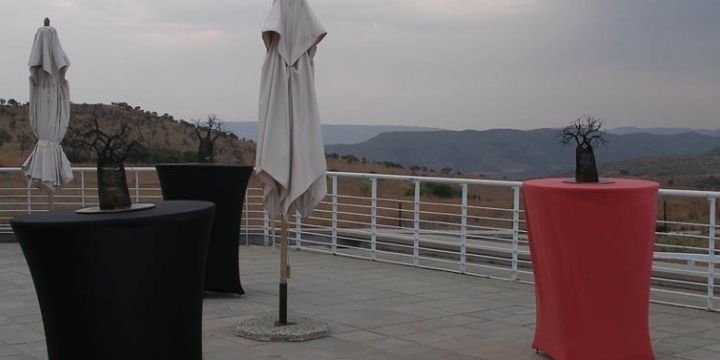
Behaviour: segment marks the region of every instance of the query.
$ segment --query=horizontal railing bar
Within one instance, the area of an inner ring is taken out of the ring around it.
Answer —
[[[673,290],[661,289],[655,286],[653,286],[652,288],[651,286],[651,291],[666,293],[676,295],[693,297],[700,298],[704,298],[707,297],[703,294],[697,294],[686,292],[682,292]]]
[[[426,201],[422,201],[421,204],[424,205],[429,205],[445,207],[460,208],[462,207],[462,205],[457,203],[442,203]]]
[[[511,212],[515,211],[513,209],[505,208],[484,207],[479,206],[468,205],[468,209],[488,210],[495,211],[502,211]],[[520,212],[525,212],[524,210],[520,210]]]
[[[720,192],[716,191],[710,191],[688,190],[666,189],[660,189],[658,193],[661,196],[691,197],[698,198],[716,199],[720,198]]]
[[[514,181],[487,180],[475,179],[448,178],[434,177],[403,176],[401,175],[377,174],[340,172],[328,172],[327,176],[336,176],[346,178],[363,178],[370,179],[374,178],[380,180],[385,180],[408,181],[413,182],[417,181],[422,182],[429,182],[461,185],[465,184],[470,185],[481,185],[506,187],[511,186],[522,186],[522,182]]]
[[[337,196],[338,198],[353,199],[362,200],[366,200],[370,201],[370,198],[368,197],[360,196],[346,195],[338,194]]]

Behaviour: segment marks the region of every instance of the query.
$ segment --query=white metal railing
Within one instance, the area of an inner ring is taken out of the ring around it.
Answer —
[[[308,219],[302,219],[297,214],[290,225],[290,241],[294,248],[352,257],[506,280],[532,283],[533,279],[521,195],[522,182],[333,172],[328,172],[329,194]],[[661,204],[676,203],[670,214],[661,211],[656,240],[651,295],[654,302],[719,311],[716,299],[720,290],[716,269],[720,264],[720,258],[717,247],[717,202],[720,192],[662,189],[659,194]],[[19,168],[0,168],[0,232],[11,233],[7,222],[16,215],[47,210],[49,203],[45,194],[30,187],[21,177]],[[262,190],[252,186],[247,190],[241,234],[246,244],[255,241],[274,246],[279,235],[275,223],[264,213]],[[76,180],[55,195],[55,208],[76,208],[97,204],[94,168],[74,168]],[[131,194],[135,202],[154,202],[162,199],[154,168],[130,166],[127,170]]]

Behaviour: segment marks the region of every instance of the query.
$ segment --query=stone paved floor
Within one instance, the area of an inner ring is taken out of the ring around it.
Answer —
[[[278,253],[269,248],[241,247],[242,280],[247,293],[242,297],[209,296],[204,303],[203,338],[204,359],[538,359],[548,359],[530,350],[535,319],[533,287],[526,285],[485,279],[442,272],[312,253],[291,251],[293,271],[290,288],[290,314],[304,314],[328,321],[331,337],[304,343],[260,343],[233,336],[233,329],[238,320],[276,310],[277,266]],[[0,359],[47,359],[41,319],[31,279],[18,243],[0,241]],[[653,346],[658,359],[720,359],[720,314],[653,304],[651,311]]]

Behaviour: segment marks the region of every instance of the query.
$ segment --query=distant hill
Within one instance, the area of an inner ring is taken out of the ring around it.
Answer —
[[[388,161],[405,165],[414,165],[437,169],[448,168],[468,174],[498,177],[525,178],[561,174],[566,174],[571,171],[574,165],[574,151],[572,147],[564,147],[554,140],[557,129],[540,129],[527,131],[504,129],[482,131],[454,131],[398,132],[384,133],[362,143],[353,145],[326,145],[327,153],[349,154],[372,161]],[[624,135],[608,134],[609,145],[597,149],[598,160],[601,164],[605,162],[653,156],[698,155],[720,146],[720,139],[695,133],[684,133],[673,135],[656,135],[644,133],[635,133]]]
[[[671,187],[712,190],[720,190],[720,147],[705,153],[697,155],[649,157],[609,162],[603,165],[604,176],[624,176],[653,179]]]
[[[716,130],[701,129],[683,128],[649,128],[627,127],[622,127],[618,128],[612,129],[608,132],[617,135],[622,135],[638,133],[646,133],[658,135],[674,135],[691,132],[698,133],[703,135],[716,137],[720,137],[720,129]]]
[[[128,164],[153,164],[163,162],[196,162],[198,142],[193,125],[182,120],[177,120],[167,114],[161,115],[122,103],[112,105],[98,104],[72,104],[70,126],[63,145],[66,154],[74,164],[93,164],[94,153],[67,143],[78,130],[89,121],[93,114],[97,114],[101,127],[115,128],[122,119],[129,122],[133,137],[138,138],[142,134],[144,148],[128,160]],[[29,126],[28,105],[0,105],[0,166],[16,167],[21,165],[33,149],[36,140]],[[251,164],[254,160],[254,145],[240,139],[233,135],[227,135],[219,138],[216,144],[216,162],[235,164]]]
[[[436,128],[409,126],[377,125],[346,125],[322,124],[323,139],[326,144],[356,144],[370,139],[382,133],[398,131],[407,132],[424,131],[441,130]],[[227,129],[239,137],[255,141],[256,140],[257,122],[225,122]]]

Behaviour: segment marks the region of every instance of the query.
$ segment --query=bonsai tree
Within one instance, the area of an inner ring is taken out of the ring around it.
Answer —
[[[594,146],[596,146],[607,143],[606,134],[603,121],[596,117],[586,115],[576,120],[562,130],[558,135],[558,139],[563,145],[576,144],[576,168],[575,175],[577,183],[595,183],[599,182],[599,178],[594,151]]]
[[[124,162],[130,155],[142,145],[142,139],[132,139],[129,124],[125,121],[121,121],[117,130],[111,133],[102,130],[96,113],[94,113],[89,123],[84,126],[81,133],[84,144],[95,150],[97,157],[97,175],[99,204],[101,210],[114,210],[127,209],[132,206],[127,184]]]
[[[195,132],[199,142],[197,161],[201,163],[210,163],[214,162],[214,144],[221,135],[228,133],[225,128],[224,123],[214,114],[212,114],[207,116],[206,120],[195,120]]]

